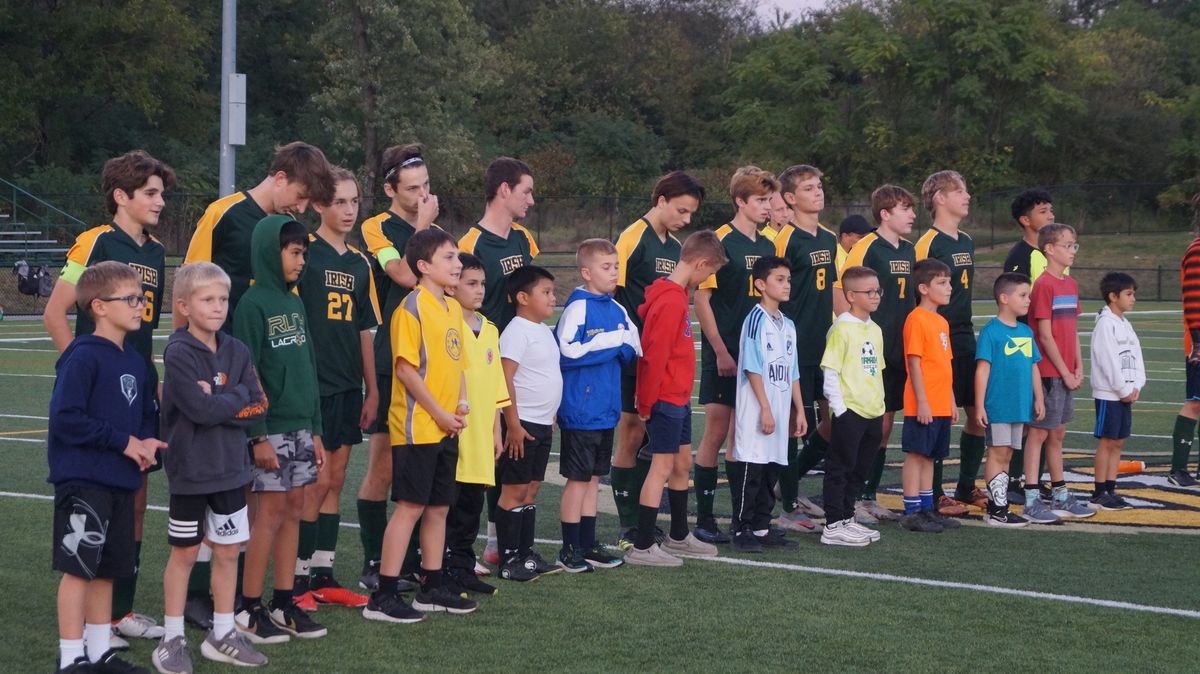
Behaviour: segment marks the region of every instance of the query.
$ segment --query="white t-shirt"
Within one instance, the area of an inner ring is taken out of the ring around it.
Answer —
[[[499,344],[501,358],[515,361],[519,365],[513,378],[518,415],[521,420],[537,424],[552,425],[562,397],[563,384],[560,368],[560,355],[557,341],[550,327],[542,323],[535,323],[516,315],[511,321],[500,336]]]
[[[759,464],[774,463],[787,465],[787,445],[790,429],[791,392],[792,382],[799,379],[796,330],[793,322],[781,313],[773,317],[760,304],[751,309],[741,329],[735,408],[735,430],[734,453],[737,460]],[[774,433],[765,436],[761,429],[761,407],[747,376],[748,372],[760,375],[775,423]]]

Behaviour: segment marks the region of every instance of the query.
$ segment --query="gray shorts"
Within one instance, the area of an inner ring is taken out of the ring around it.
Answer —
[[[1072,391],[1068,390],[1060,377],[1047,377],[1042,379],[1042,383],[1044,395],[1045,415],[1041,421],[1035,420],[1030,423],[1031,427],[1047,430],[1054,430],[1072,421],[1074,415]]]
[[[1022,450],[1022,438],[1025,427],[1025,423],[997,422],[990,422],[985,429],[985,442],[987,447],[1009,447],[1015,450]]]
[[[260,468],[256,465],[252,467],[252,492],[283,492],[317,482],[317,466],[315,462],[315,450],[311,432],[307,429],[278,434],[269,434],[267,438],[275,450],[279,465],[279,469],[269,470]],[[251,457],[254,452],[251,446]]]

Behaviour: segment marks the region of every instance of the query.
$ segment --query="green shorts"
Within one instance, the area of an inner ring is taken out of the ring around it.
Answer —
[[[736,398],[736,376],[719,376],[714,366],[713,370],[701,368],[699,392],[699,403],[703,405],[713,403],[734,407]]]
[[[363,435],[359,423],[363,408],[364,399],[361,391],[347,391],[327,396],[322,396],[320,401],[323,432],[321,439],[326,450],[335,450],[346,445],[354,445],[363,441]]]

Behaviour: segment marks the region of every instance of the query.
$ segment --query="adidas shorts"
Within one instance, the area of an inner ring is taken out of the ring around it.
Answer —
[[[263,469],[256,465],[252,466],[252,492],[284,492],[317,482],[317,468],[315,460],[315,449],[311,432],[305,429],[278,434],[268,434],[268,439],[276,451],[279,467],[273,470]],[[251,458],[254,449],[250,446]]]
[[[168,544],[177,547],[189,547],[198,545],[206,538],[213,543],[223,545],[239,544],[248,541],[250,532],[247,503],[244,486],[210,494],[174,494],[170,496],[168,527]]]
[[[74,482],[56,486],[54,502],[52,566],[55,570],[88,580],[133,577],[135,568],[134,523],[134,492],[117,490],[89,483]]]

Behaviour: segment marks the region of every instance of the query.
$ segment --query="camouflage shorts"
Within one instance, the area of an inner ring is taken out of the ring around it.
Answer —
[[[275,449],[280,468],[274,470],[262,469],[255,465],[252,469],[252,492],[283,492],[317,482],[317,466],[315,462],[315,451],[311,432],[306,429],[279,434],[271,434],[267,436],[268,440]],[[250,454],[253,458],[253,448]]]

